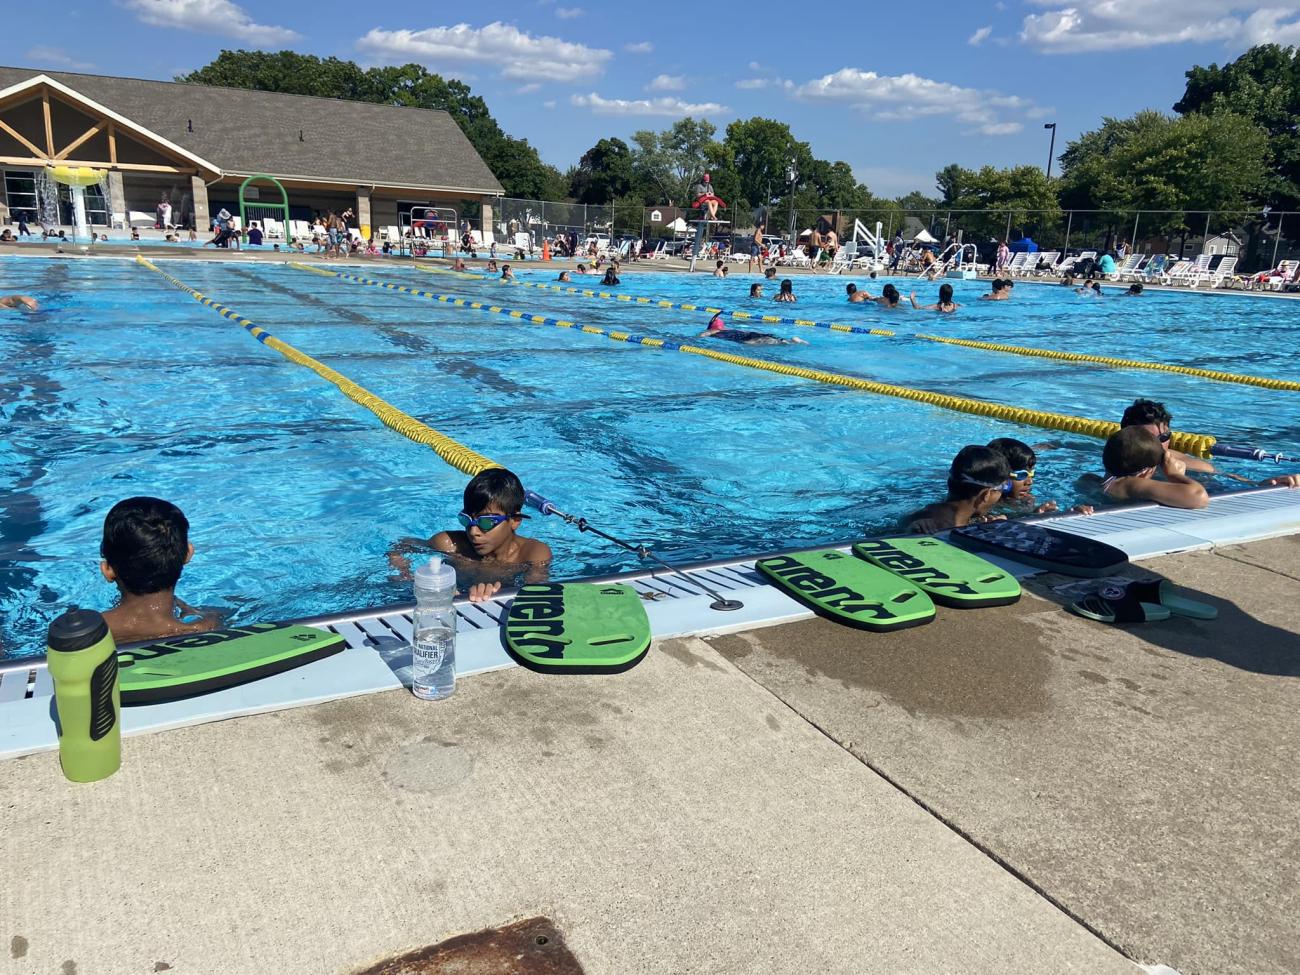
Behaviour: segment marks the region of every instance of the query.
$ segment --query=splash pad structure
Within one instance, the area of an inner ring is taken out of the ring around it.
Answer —
[[[43,170],[46,176],[52,183],[69,186],[73,208],[74,228],[73,239],[90,238],[90,230],[86,214],[85,199],[85,188],[99,185],[107,177],[107,171],[91,167],[51,166]],[[57,196],[54,196],[52,209],[57,216]],[[46,213],[47,207],[42,205],[42,216]]]

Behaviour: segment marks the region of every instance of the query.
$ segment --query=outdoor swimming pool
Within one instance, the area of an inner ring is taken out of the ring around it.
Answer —
[[[117,500],[140,493],[169,498],[187,512],[197,553],[177,592],[192,604],[224,607],[242,620],[292,617],[407,600],[410,584],[393,579],[384,554],[397,538],[454,526],[466,477],[391,430],[313,373],[286,360],[147,269],[125,260],[0,259],[0,291],[33,293],[45,307],[35,315],[0,311],[4,437],[0,449],[0,644],[7,655],[40,652],[46,622],[71,603],[106,609],[115,593],[98,574],[98,546],[104,515]],[[901,515],[942,494],[947,465],[960,446],[1006,435],[1054,447],[1040,451],[1038,497],[1073,504],[1077,474],[1099,468],[1100,441],[1026,427],[461,308],[274,265],[174,261],[163,268],[407,412],[520,474],[526,485],[616,535],[650,544],[668,559],[702,559],[842,540],[894,527]],[[744,299],[753,277],[626,273],[621,291],[897,330],[895,338],[738,323],[808,339],[810,346],[724,350],[1007,404],[1112,420],[1138,394],[1163,399],[1175,414],[1175,428],[1295,452],[1300,443],[1299,395],[1184,376],[1033,359],[916,341],[915,332],[1176,363],[1288,379],[1300,377],[1293,303],[1226,295],[1149,294],[1137,300],[1078,298],[1071,290],[1022,284],[1011,302],[974,302],[986,283],[954,282],[963,310],[954,317],[847,305],[844,277],[796,278],[797,306]],[[600,326],[683,340],[703,330],[709,316],[476,281],[375,262],[357,273]],[[523,531],[550,542],[562,577],[635,568],[634,556],[536,513]],[[1275,467],[1238,463],[1229,469],[1263,478]],[[520,279],[549,282],[555,271],[529,270]],[[918,296],[931,302],[938,285],[924,284]]]

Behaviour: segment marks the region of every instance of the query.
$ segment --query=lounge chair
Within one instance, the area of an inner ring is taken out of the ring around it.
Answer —
[[[1036,256],[1026,252],[1018,252],[1014,256],[1010,263],[1004,269],[1004,273],[1013,276],[1024,273],[1026,267],[1029,263],[1030,258]]]
[[[1193,281],[1192,286],[1196,287],[1203,281],[1208,282],[1210,289],[1221,287],[1225,281],[1229,280],[1234,276],[1238,258],[1234,256],[1223,258],[1217,267],[1200,275]]]
[[[1058,251],[1049,251],[1039,253],[1036,260],[1031,267],[1031,273],[1035,276],[1040,276],[1051,275],[1055,273],[1060,255]]]
[[[1139,275],[1135,275],[1135,280],[1140,276],[1145,282],[1162,281],[1169,264],[1168,254],[1157,254],[1143,267]]]
[[[1263,278],[1263,285],[1270,290],[1281,291],[1289,284],[1295,280],[1297,272],[1300,267],[1300,261],[1290,260],[1282,260],[1273,273]]]
[[[1122,264],[1118,266],[1115,272],[1110,276],[1112,280],[1122,281],[1131,273],[1141,265],[1144,259],[1144,255],[1136,254],[1130,254],[1124,260]]]
[[[1197,272],[1195,262],[1180,260],[1170,267],[1162,277],[1162,283],[1168,285],[1187,285]]]

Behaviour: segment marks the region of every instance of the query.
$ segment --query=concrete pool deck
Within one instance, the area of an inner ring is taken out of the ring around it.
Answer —
[[[402,690],[125,740],[123,771],[95,786],[66,784],[50,752],[0,763],[3,817],[0,972],[349,972],[386,956],[534,914],[552,918],[588,974],[639,972],[1138,972],[1135,962],[1168,964],[1184,974],[1293,972],[1300,967],[1296,862],[1300,801],[1293,754],[1300,727],[1300,537],[1288,537],[1166,557],[1143,563],[1219,606],[1220,620],[1111,629],[1063,613],[1059,577],[1035,576],[1017,606],[943,615],[929,626],[887,635],[857,633],[817,619],[712,638],[662,641],[636,670],[612,678],[548,678],[514,668],[465,679],[450,702],[426,705]]]

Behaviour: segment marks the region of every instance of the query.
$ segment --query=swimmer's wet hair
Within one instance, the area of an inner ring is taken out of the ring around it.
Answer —
[[[783,293],[792,293],[793,287],[793,283],[791,279],[783,279],[780,284],[780,291]]]
[[[882,295],[892,304],[898,303],[901,297],[896,287],[891,283],[887,283],[882,289]]]
[[[967,445],[961,449],[952,462],[947,483],[949,500],[966,500],[975,498],[984,491],[996,487],[1000,488],[1009,478],[1010,468],[1005,457],[999,452],[988,447],[976,445]]]
[[[494,502],[505,515],[517,515],[522,511],[525,494],[521,480],[512,472],[503,468],[489,468],[482,471],[467,484],[463,496],[464,512],[471,515],[478,515]]]
[[[1119,477],[1135,475],[1148,468],[1161,466],[1164,456],[1164,447],[1153,434],[1139,426],[1128,426],[1109,437],[1103,449],[1103,465],[1108,475]]]
[[[951,284],[945,283],[939,287],[939,303],[944,304],[951,303],[953,298],[953,288]]]
[[[118,502],[106,516],[100,550],[101,557],[111,568],[124,589],[134,595],[146,595],[174,588],[181,574],[188,552],[188,521],[178,507],[164,500],[150,497],[134,497]]]
[[[998,438],[989,442],[988,447],[1004,456],[1011,470],[1032,469],[1036,466],[1036,455],[1031,447],[1018,439],[1010,438]]]
[[[1166,425],[1172,423],[1172,416],[1163,403],[1157,402],[1147,399],[1138,398],[1125,410],[1120,421],[1121,428],[1154,424]]]

